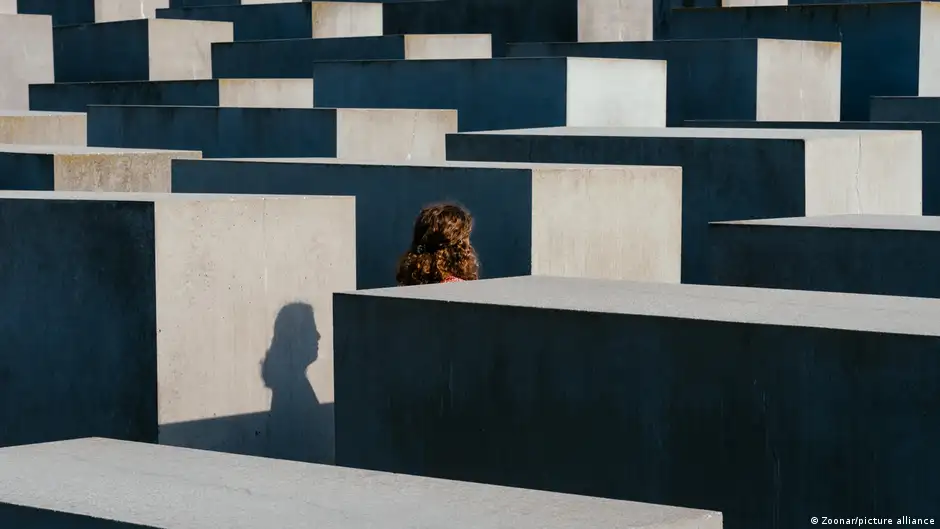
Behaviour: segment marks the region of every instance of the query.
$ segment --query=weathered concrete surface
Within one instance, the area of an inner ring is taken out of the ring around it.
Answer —
[[[234,24],[234,40],[252,40],[378,36],[383,35],[383,7],[381,3],[347,2],[292,2],[261,5],[221,5],[202,7],[162,9],[157,10],[157,18],[168,19],[208,20],[230,22]]]
[[[98,435],[155,442],[160,421],[160,442],[308,461],[333,460],[331,292],[355,288],[355,205],[352,197],[277,197],[120,193],[0,192],[0,237],[6,250],[0,254],[0,312],[13,316],[0,323],[0,343],[4,343],[4,384],[0,385],[0,445],[9,445]]]
[[[0,143],[11,144],[54,145],[72,145],[81,146],[86,145],[86,115],[82,113],[13,111],[0,110]]]
[[[313,79],[208,79],[206,80],[72,83],[36,84],[30,86],[29,95],[30,109],[36,110],[85,112],[88,105],[139,105],[298,108],[313,108]]]
[[[42,14],[51,15],[54,26],[60,26],[80,24],[154,18],[156,9],[169,7],[169,0],[13,0],[18,6],[20,13]]]
[[[940,365],[940,300],[879,296],[542,277],[538,276],[336,294],[335,299],[337,465],[719,510],[728,529],[759,527],[809,527],[808,519],[824,511],[863,512],[875,505],[884,512],[929,512],[940,500],[940,456],[936,454]],[[423,329],[420,346],[415,346],[415,327]]]
[[[213,44],[212,49],[212,65],[214,78],[311,78],[313,74],[313,63],[317,61],[360,60],[411,60],[432,59],[491,58],[491,40],[489,35],[388,35],[390,36],[265,40]]]
[[[28,86],[32,83],[45,83],[54,81],[53,33],[51,18],[47,16],[4,14],[0,14],[0,91],[0,109],[11,110],[27,110],[29,106]]]
[[[940,217],[856,215],[848,215],[716,223],[710,225],[710,280],[716,284],[762,287],[940,298],[940,284],[937,280],[931,253],[940,241]]]
[[[200,152],[117,149],[90,147],[13,145],[0,143],[0,190],[47,191],[103,191],[126,192],[169,192],[171,188],[171,160],[181,158],[201,158]]]
[[[554,56],[665,60],[667,64],[667,125],[677,126],[687,119],[742,119],[804,121],[838,121],[840,113],[840,90],[841,52],[839,43],[774,40],[770,39],[723,39],[715,40],[585,43],[534,43],[512,44],[507,48],[510,57],[543,57]]]
[[[869,97],[874,96],[940,96],[940,71],[934,66],[940,62],[940,39],[934,38],[940,31],[940,4],[933,2],[889,2],[877,4],[850,4],[746,7],[711,9],[677,9],[671,13],[669,22],[658,37],[675,39],[698,38],[774,38],[842,42],[842,119],[856,121],[868,120]]]
[[[0,0],[0,14],[17,14],[17,0]]]
[[[920,214],[922,207],[921,135],[914,131],[872,131],[656,128],[556,128],[447,135],[447,159],[556,163],[583,163],[682,166],[683,172],[682,282],[695,283],[706,281],[707,223],[712,221],[848,213]]]
[[[334,157],[346,160],[378,160],[383,161],[444,160],[446,133],[457,131],[457,112],[448,110],[368,109],[339,109],[325,108],[303,109],[194,107],[164,106],[93,106],[88,106],[88,141],[90,145],[116,147],[200,150],[206,158],[233,157]]]
[[[614,529],[721,529],[721,513],[417,477],[263,459],[93,438],[0,450],[0,502],[0,523],[12,527],[51,527],[43,524],[83,521],[88,529],[111,528],[117,523],[163,529],[213,529],[232,526],[247,529],[328,527],[345,529],[390,528],[492,528],[508,526],[521,529],[569,529],[575,527],[600,527]]]
[[[872,121],[909,122],[940,122],[940,97],[872,97],[870,105],[870,117]]]
[[[318,106],[346,108],[452,108],[460,112],[460,131],[470,131],[552,126],[664,126],[666,114],[666,63],[662,61],[551,57],[534,58],[404,61],[353,61],[316,63],[314,67],[314,98]]]
[[[415,213],[428,204],[452,199],[468,207],[475,217],[473,242],[481,258],[484,278],[536,274],[678,282],[680,273],[681,229],[681,170],[677,168],[649,167],[554,165],[476,162],[432,164],[347,164],[334,160],[300,160],[173,162],[173,188],[175,192],[328,195],[352,195],[357,199],[357,284],[361,289],[395,285],[396,262],[409,244]]]
[[[55,82],[129,81],[199,79],[211,79],[211,44],[215,42],[229,42],[233,39],[231,23],[216,22],[149,19],[58,27],[53,30],[55,51]],[[41,82],[50,83],[51,79]]]

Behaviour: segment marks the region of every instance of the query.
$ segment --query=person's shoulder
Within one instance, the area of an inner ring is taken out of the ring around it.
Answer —
[[[463,282],[464,280],[460,278],[452,276],[449,276],[443,280],[444,283],[451,282]]]

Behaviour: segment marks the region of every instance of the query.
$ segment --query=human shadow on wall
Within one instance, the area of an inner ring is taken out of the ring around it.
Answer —
[[[291,303],[281,308],[275,320],[272,342],[259,366],[259,374],[264,384],[272,392],[270,411],[160,425],[161,444],[289,460],[333,464],[334,426],[334,407],[332,403],[321,404],[307,378],[307,369],[318,359],[320,334],[317,329],[312,306],[306,303]]]

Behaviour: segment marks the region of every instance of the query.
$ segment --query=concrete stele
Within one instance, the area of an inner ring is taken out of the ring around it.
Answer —
[[[577,0],[578,32],[578,42],[610,42],[633,41],[653,41],[654,13],[654,0]]]
[[[50,145],[67,145],[82,146],[86,145],[86,114],[82,113],[48,112],[8,111],[0,110],[0,143],[9,144]]]
[[[29,110],[28,85],[34,83],[48,83],[54,81],[53,34],[51,17],[43,15],[0,14],[0,72],[0,110]]]

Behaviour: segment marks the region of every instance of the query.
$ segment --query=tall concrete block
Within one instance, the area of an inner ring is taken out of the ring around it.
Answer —
[[[173,162],[173,191],[188,193],[246,193],[356,196],[357,204],[357,284],[361,289],[395,285],[396,263],[409,244],[415,215],[424,205],[449,200],[464,204],[476,217],[472,241],[481,258],[484,278],[536,274],[678,282],[680,273],[682,180],[679,168],[649,167],[554,165],[498,163],[390,164],[346,164],[331,160],[265,161],[207,161],[203,163]]]
[[[507,48],[510,57],[544,57],[551,56],[665,60],[667,65],[667,125],[677,126],[687,119],[740,119],[810,121],[838,121],[840,113],[840,86],[841,52],[839,43],[776,40],[767,39],[725,39],[719,40],[583,43],[532,43],[512,44]]]
[[[211,43],[232,41],[232,24],[216,22],[147,19],[60,27],[54,29],[55,61],[55,82],[72,82],[211,79]]]
[[[49,191],[170,192],[171,160],[178,158],[201,158],[200,152],[120,149],[111,149],[90,147],[10,145],[0,144],[0,190]]]
[[[0,0],[0,14],[17,14],[17,0]]]
[[[383,7],[381,3],[317,1],[313,2],[292,2],[255,5],[219,5],[204,7],[157,9],[157,17],[164,19],[213,20],[234,23],[234,40],[254,40],[378,36],[383,35]]]
[[[267,40],[213,44],[212,50],[213,76],[217,78],[311,78],[313,74],[313,63],[319,61],[358,60],[392,60],[451,59],[490,58],[492,46],[490,35],[388,35],[390,36]]]
[[[317,63],[314,67],[314,98],[318,106],[345,108],[450,108],[460,112],[460,131],[471,131],[554,126],[664,126],[666,114],[666,62],[610,59],[550,57],[535,58],[405,61],[354,61]]]
[[[940,300],[883,296],[646,283],[532,276],[460,283],[344,293],[334,296],[337,463],[343,466],[515,486],[722,511],[726,529],[753,527],[810,527],[809,519],[823,512],[867,512],[874,504],[883,513],[921,512],[927,517],[940,498],[940,456],[936,455],[940,365]],[[415,347],[415,326],[425,330]]]
[[[47,16],[4,14],[0,14],[0,71],[4,72],[0,78],[0,110],[25,110],[29,109],[28,86],[33,83],[46,83],[54,81],[53,36],[51,18]]]
[[[71,145],[82,146],[86,145],[86,115],[82,113],[13,111],[0,110],[0,143],[9,144],[54,145]]]
[[[658,37],[676,39],[715,38],[769,38],[842,42],[842,75],[841,116],[843,120],[858,121],[868,119],[869,97],[874,96],[940,96],[940,71],[934,66],[940,62],[940,40],[934,37],[940,30],[940,4],[933,2],[889,2],[877,4],[847,4],[745,7],[706,9],[678,9],[673,11]]]
[[[30,86],[30,106],[32,110],[85,112],[88,105],[138,105],[246,107],[279,108],[313,108],[313,79],[208,79],[206,80],[113,82],[36,84]]]
[[[169,0],[12,0],[18,4],[19,13],[43,14],[51,15],[54,26],[60,26],[92,23],[154,18],[156,9],[169,7]]]
[[[937,280],[931,255],[940,240],[940,217],[857,215],[758,220],[738,222],[714,223],[710,226],[710,281],[716,284],[745,286],[940,298],[940,284]]]
[[[200,150],[206,158],[233,157],[328,157],[349,160],[401,161],[444,160],[446,133],[457,131],[457,112],[450,110],[365,109],[339,109],[325,108],[303,109],[150,106],[88,106],[88,145],[111,147]]]
[[[872,97],[870,104],[870,121],[903,122],[915,122],[940,121],[940,97]]]
[[[921,138],[919,132],[905,132],[679,128],[583,128],[571,127],[447,135],[448,160],[618,164],[682,166],[683,172],[682,282],[698,283],[706,280],[707,223],[712,221],[848,213],[921,214]]]
[[[119,193],[9,192],[0,194],[0,236],[5,250],[0,257],[0,309],[16,317],[0,328],[6,373],[0,417],[7,427],[0,431],[0,445],[11,445],[96,435],[153,442],[159,438],[163,443],[311,461],[332,459],[332,291],[355,288],[355,205],[352,197],[270,197]]]
[[[677,529],[689,528],[722,529],[721,513],[493,486],[356,470],[93,438],[0,450],[0,523],[10,527],[77,527],[96,529],[131,526],[159,529],[239,527],[245,529],[330,527],[335,528],[382,527],[393,529],[420,527],[494,527],[504,523],[520,529],[565,529],[585,526],[611,528]]]

